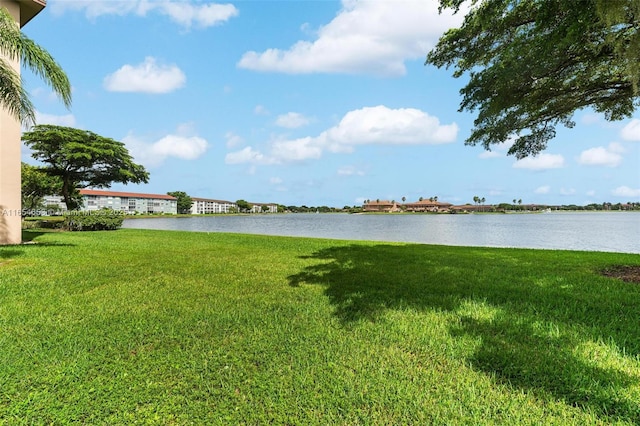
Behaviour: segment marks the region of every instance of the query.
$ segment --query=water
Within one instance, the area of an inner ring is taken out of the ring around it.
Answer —
[[[281,214],[261,215],[201,216],[181,218],[126,219],[123,228],[196,231],[201,232],[221,232],[342,239],[472,246],[560,249],[633,253],[640,253],[640,213],[626,212],[557,212],[532,214],[471,214],[467,215],[377,214]]]

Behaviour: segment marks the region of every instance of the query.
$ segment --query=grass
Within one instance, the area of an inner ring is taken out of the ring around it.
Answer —
[[[0,424],[380,424],[639,424],[640,418],[640,286],[600,275],[599,271],[617,265],[640,265],[639,255],[564,251],[474,248],[240,235],[128,230],[87,233],[28,232],[24,235],[37,244],[0,248]]]

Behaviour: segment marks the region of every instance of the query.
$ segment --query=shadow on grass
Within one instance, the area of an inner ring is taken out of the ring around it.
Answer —
[[[28,230],[23,230],[22,233],[22,239],[23,243],[32,242],[36,238],[42,235],[43,235],[47,233],[42,231]]]
[[[0,264],[2,260],[3,261],[7,260],[20,255],[23,253],[22,250],[17,249],[13,248],[3,248],[1,249],[0,250]]]
[[[622,393],[638,380],[615,363],[604,366],[590,361],[589,350],[612,351],[620,362],[632,362],[640,352],[640,330],[636,324],[640,314],[640,292],[636,286],[630,286],[600,277],[592,270],[585,271],[585,263],[600,262],[596,253],[559,253],[550,251],[485,249],[412,245],[349,245],[323,249],[306,258],[317,261],[289,279],[292,286],[311,284],[322,285],[339,319],[345,323],[363,320],[375,321],[388,310],[436,310],[457,313],[461,320],[450,326],[451,337],[471,336],[481,343],[469,361],[476,370],[486,372],[498,382],[531,391],[542,397],[546,395],[574,406],[588,409],[600,415],[640,423],[640,405]],[[474,315],[470,306],[491,311],[493,316]],[[611,291],[603,291],[604,284],[610,284]]]

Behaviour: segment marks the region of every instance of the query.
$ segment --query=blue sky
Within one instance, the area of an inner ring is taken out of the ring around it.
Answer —
[[[359,205],[366,199],[415,200],[434,196],[454,204],[472,203],[474,196],[484,197],[488,205],[520,199],[525,203],[568,204],[640,201],[640,112],[632,119],[611,123],[591,111],[577,112],[575,129],[560,129],[543,154],[519,161],[505,154],[509,146],[497,146],[490,152],[464,145],[474,118],[472,114],[458,112],[459,92],[466,80],[451,78],[451,71],[424,65],[424,58],[443,31],[460,23],[462,16],[438,15],[436,1],[244,1],[221,4],[205,1],[104,0],[48,0],[47,7],[24,28],[24,32],[48,50],[66,71],[74,88],[72,108],[67,111],[40,79],[24,71],[25,84],[37,107],[39,124],[56,124],[86,129],[125,143],[135,159],[150,171],[150,182],[145,185],[113,185],[114,190],[153,193],[185,190],[190,196],[236,201],[271,202],[287,205],[330,206]],[[23,147],[23,160],[32,163],[27,149]]]

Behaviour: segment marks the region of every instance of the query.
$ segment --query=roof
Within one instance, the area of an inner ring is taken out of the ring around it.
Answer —
[[[235,202],[224,200],[209,199],[196,197],[191,197],[192,201],[205,202],[225,203],[228,204],[235,204]]]
[[[412,206],[417,205],[422,206],[420,205],[431,206],[440,206],[445,207],[453,205],[450,203],[437,201],[433,201],[428,199],[424,199],[421,201],[419,201],[411,203],[407,203],[404,205]]]
[[[177,198],[169,195],[163,194],[149,194],[126,192],[120,192],[101,190],[86,189],[82,189],[79,191],[81,195],[109,196],[113,197],[130,198],[162,199],[167,200],[177,200]]]
[[[22,0],[19,2],[20,6],[20,27],[22,27],[26,24],[41,11],[43,10],[46,5],[46,0]]]
[[[364,204],[367,205],[372,206],[377,205],[392,205],[393,203],[392,201],[384,200],[380,200],[378,201],[370,201],[367,203]]]

